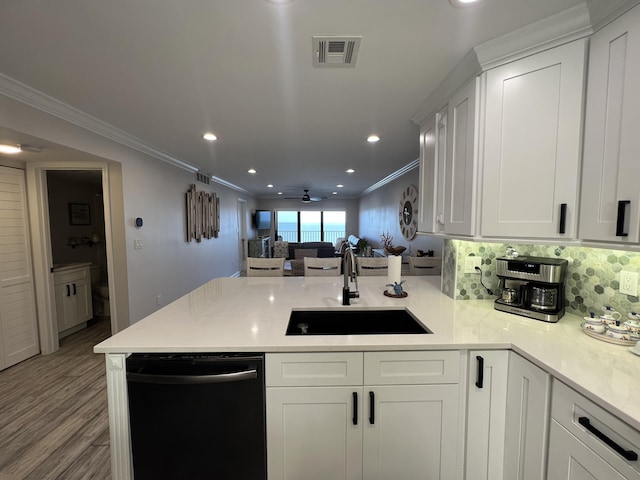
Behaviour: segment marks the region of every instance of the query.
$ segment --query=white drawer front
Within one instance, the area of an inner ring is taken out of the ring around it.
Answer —
[[[363,359],[363,353],[354,353],[336,352],[334,353],[315,353],[267,354],[265,361],[265,375],[267,387],[278,386],[329,386],[352,385],[362,385]]]
[[[54,284],[57,285],[68,283],[76,282],[85,278],[89,278],[90,274],[90,270],[88,266],[63,271],[59,272],[54,272]]]
[[[630,426],[602,408],[557,380],[554,379],[552,399],[552,417],[576,437],[619,471],[625,473],[626,478],[640,478],[640,460],[626,460],[621,453],[615,451],[615,448],[609,445],[586,427],[583,423],[587,419],[591,427],[596,429],[626,452],[633,452],[640,457],[640,433]]]
[[[422,384],[459,384],[460,370],[460,351],[413,351],[411,352],[365,352],[365,364],[364,381],[365,385],[399,385]]]

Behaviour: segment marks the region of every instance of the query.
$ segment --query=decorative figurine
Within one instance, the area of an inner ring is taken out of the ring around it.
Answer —
[[[395,282],[392,284],[387,284],[386,286],[390,287],[394,287],[393,288],[395,295],[399,296],[403,296],[404,292],[403,291],[402,284],[406,281],[404,280],[403,280],[399,283]]]

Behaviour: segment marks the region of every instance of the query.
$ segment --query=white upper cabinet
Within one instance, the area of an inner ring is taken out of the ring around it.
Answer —
[[[484,101],[484,132],[482,188],[481,233],[483,237],[545,238],[575,238],[577,233],[577,207],[580,170],[581,132],[586,41],[582,39],[496,67],[482,74]]]
[[[632,243],[640,243],[640,136],[638,129],[640,122],[640,61],[640,6],[637,6],[592,36],[590,47],[585,126],[581,207],[579,234],[580,238],[586,240]]]
[[[474,79],[449,99],[448,114],[449,127],[447,143],[447,151],[445,167],[444,231],[449,234],[460,235],[470,235],[474,234],[475,180],[475,143],[476,123],[475,119],[476,111],[476,80]]]

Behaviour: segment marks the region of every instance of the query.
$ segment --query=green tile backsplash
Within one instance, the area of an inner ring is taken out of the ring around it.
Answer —
[[[515,248],[519,254],[542,257],[563,258],[568,260],[568,271],[565,286],[566,308],[567,312],[583,316],[594,310],[598,315],[604,305],[610,305],[623,314],[633,311],[640,311],[639,297],[619,294],[619,272],[623,270],[640,273],[640,253],[617,250],[569,246],[521,244],[513,243],[509,245]],[[487,293],[480,283],[479,274],[464,274],[465,256],[480,256],[482,260],[483,280],[486,286],[500,294],[495,267],[495,259],[505,255],[507,244],[499,243],[482,243],[457,240],[445,240],[443,252],[442,291],[451,298],[458,300],[496,298]]]

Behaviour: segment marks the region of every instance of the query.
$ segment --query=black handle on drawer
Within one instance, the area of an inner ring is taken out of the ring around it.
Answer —
[[[66,296],[69,297],[70,295],[70,287],[67,283],[66,288]]]
[[[620,455],[624,458],[629,461],[638,461],[638,454],[631,450],[625,450],[619,445],[608,437],[606,435],[590,424],[590,420],[586,417],[579,417],[578,422],[583,426],[590,432],[602,441]]]
[[[358,395],[357,391],[352,393],[353,399],[353,416],[352,421],[353,425],[357,425],[358,423]]]
[[[375,395],[373,391],[370,391],[369,393],[370,407],[369,423],[373,425],[375,422],[375,410],[374,412],[375,404]]]
[[[560,235],[561,234],[565,234],[566,228],[566,224],[567,204],[563,202],[560,206],[559,230]]]
[[[482,356],[476,356],[477,364],[477,376],[475,384],[477,388],[483,388],[484,368],[484,360]]]
[[[625,221],[627,206],[631,204],[630,200],[623,200],[618,202],[617,218],[616,227],[616,236],[620,236],[624,237],[628,236],[628,232],[625,229]]]
[[[76,285],[77,284],[73,283],[73,295],[76,295],[77,293]]]

